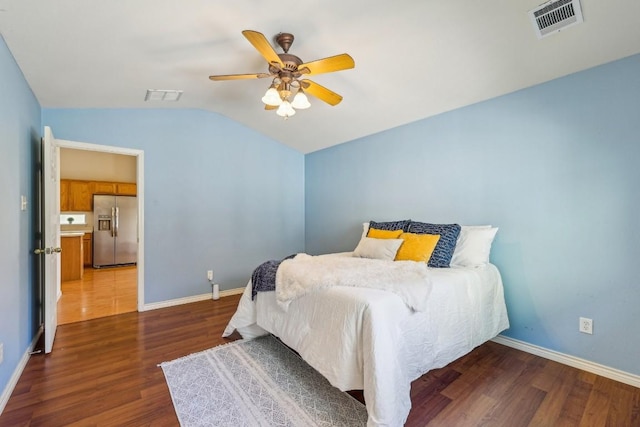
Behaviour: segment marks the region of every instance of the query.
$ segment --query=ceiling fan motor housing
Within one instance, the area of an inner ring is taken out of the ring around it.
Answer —
[[[289,33],[279,33],[275,38],[276,43],[283,49],[284,53],[278,54],[278,55],[284,66],[281,68],[273,66],[269,66],[269,72],[277,75],[282,81],[289,82],[299,77],[298,68],[303,62],[299,57],[287,53],[294,40],[293,34]]]
[[[298,71],[298,67],[304,62],[300,58],[294,55],[286,53],[278,54],[278,55],[284,65],[282,68],[277,67],[272,65],[269,66],[269,72],[272,74],[279,74],[279,72],[286,71],[291,73],[295,73]]]

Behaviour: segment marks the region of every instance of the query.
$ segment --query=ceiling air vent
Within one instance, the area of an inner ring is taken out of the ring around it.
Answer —
[[[531,19],[538,38],[540,39],[573,25],[578,24],[583,22],[583,18],[579,0],[559,0],[545,3],[528,12]]]
[[[182,90],[165,90],[149,89],[146,94],[145,101],[178,101],[180,98],[183,92]]]

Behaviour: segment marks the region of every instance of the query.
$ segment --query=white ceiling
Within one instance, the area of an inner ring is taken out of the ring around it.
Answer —
[[[216,0],[0,0],[0,31],[42,107],[47,108],[199,108],[217,112],[304,153],[311,152],[494,97],[640,52],[640,2],[635,0],[581,0],[585,22],[538,41],[526,12],[537,6],[541,0],[463,0],[437,1],[425,0],[383,1],[307,0],[282,3],[253,0],[220,1]],[[292,32],[296,38],[290,51],[307,62],[345,52],[355,59],[356,69],[314,76],[312,80],[344,96],[343,102],[333,108],[310,96],[312,107],[285,121],[272,111],[265,111],[260,99],[270,84],[270,79],[211,82],[208,75],[267,72],[266,62],[240,32],[246,28],[262,32],[270,41],[279,32]],[[153,103],[143,101],[147,89],[177,89],[185,92],[177,102]]]

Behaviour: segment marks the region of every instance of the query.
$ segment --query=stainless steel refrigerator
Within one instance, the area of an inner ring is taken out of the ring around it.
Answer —
[[[137,228],[137,196],[94,195],[93,202],[94,209],[93,246],[93,267],[98,268],[108,266],[135,264],[137,260],[137,249],[138,245]]]

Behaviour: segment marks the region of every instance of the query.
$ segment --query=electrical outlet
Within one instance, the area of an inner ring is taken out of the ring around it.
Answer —
[[[3,343],[0,343],[0,364],[2,364],[3,360]]]
[[[579,320],[579,331],[583,333],[592,334],[593,334],[593,320],[588,318],[580,317]]]
[[[207,273],[207,279],[210,281],[214,280],[213,279],[213,270],[208,270]]]

